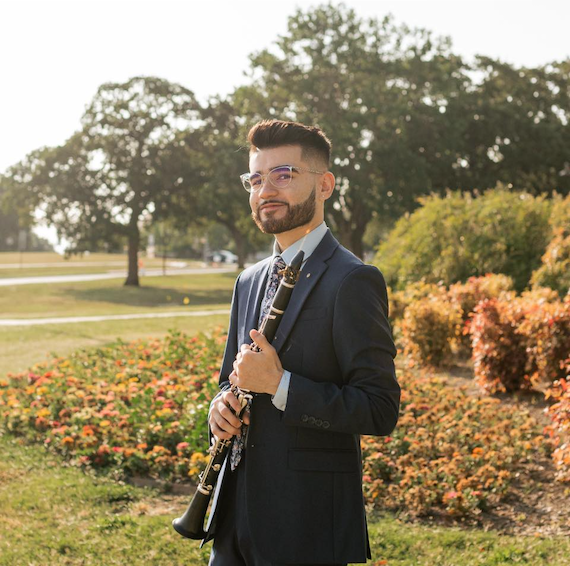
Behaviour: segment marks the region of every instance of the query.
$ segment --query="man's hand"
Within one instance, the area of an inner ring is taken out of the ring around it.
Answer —
[[[242,345],[240,351],[237,355],[233,366],[234,370],[230,377],[230,381],[242,389],[258,393],[267,393],[273,395],[276,393],[283,373],[283,368],[276,351],[262,334],[256,330],[250,330],[250,336],[255,343],[261,348],[261,352],[255,352],[251,350],[251,345],[246,344]]]
[[[213,401],[209,416],[209,422],[210,428],[215,437],[223,440],[227,440],[240,433],[242,421],[236,416],[241,410],[241,406],[239,401],[232,391],[228,390],[222,393],[218,398]],[[243,423],[249,425],[249,412],[243,414]],[[235,373],[231,372],[230,379],[233,379]]]

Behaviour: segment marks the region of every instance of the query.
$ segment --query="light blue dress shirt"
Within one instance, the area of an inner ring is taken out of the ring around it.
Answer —
[[[273,260],[277,255],[281,256],[288,266],[294,257],[300,250],[304,250],[304,258],[301,271],[310,256],[314,251],[328,230],[326,223],[322,223],[302,238],[295,242],[282,252],[281,252],[276,239],[273,248]],[[285,410],[287,401],[291,374],[290,371],[284,370],[280,383],[276,392],[272,399],[273,405],[281,411]]]

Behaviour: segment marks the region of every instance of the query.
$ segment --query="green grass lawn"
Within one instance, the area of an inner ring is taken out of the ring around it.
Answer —
[[[230,302],[233,287],[237,273],[218,273],[214,274],[180,275],[146,278],[142,277],[140,287],[123,286],[123,278],[98,281],[5,286],[0,289],[0,318],[28,318],[138,313],[155,311],[159,312],[188,310],[190,308],[217,308]]]
[[[98,266],[83,266],[79,267],[69,266],[70,267],[56,265],[48,267],[39,267],[35,268],[29,267],[9,269],[2,269],[0,263],[0,279],[31,277],[88,274],[98,274],[122,270],[126,272],[126,266],[120,265]]]
[[[166,495],[157,489],[137,488],[100,476],[87,475],[76,469],[62,466],[61,461],[40,447],[22,445],[11,436],[0,437],[0,450],[3,457],[0,461],[0,566],[25,565],[162,565],[206,565],[210,547],[200,550],[197,542],[182,538],[170,528],[172,519],[183,514],[190,497]],[[386,564],[390,566],[461,566],[518,564],[563,566],[570,564],[570,541],[562,537],[543,538],[502,536],[497,533],[405,524],[392,517],[379,517],[371,520],[370,529],[373,558],[371,564]]]
[[[140,287],[125,287],[120,280],[112,280],[42,285],[4,286],[0,295],[0,318],[31,318],[60,317],[159,312],[188,312],[192,310],[206,310],[229,309],[235,276],[232,272],[218,274],[184,275],[143,279]],[[219,315],[210,316],[128,320],[13,327],[0,327],[0,374],[23,371],[36,362],[42,361],[52,352],[65,355],[78,348],[101,345],[120,337],[125,340],[162,336],[170,329],[177,329],[191,334],[219,325],[227,327],[228,315]]]
[[[54,252],[26,252],[21,254],[17,252],[0,252],[0,278],[29,277],[36,276],[63,275],[85,273],[103,273],[113,270],[127,270],[127,254],[109,254],[99,253],[80,256],[74,256],[67,259]],[[141,256],[141,260],[144,268],[161,268],[163,264],[162,258],[148,258]],[[169,262],[184,262],[187,267],[199,267],[202,263],[194,260],[167,258],[167,271]],[[8,264],[18,266],[8,268]]]
[[[68,265],[77,265],[87,263],[105,263],[115,265],[127,265],[127,254],[118,254],[96,253],[72,256],[66,260],[62,255],[52,252],[24,252],[21,254],[18,252],[0,252],[0,268],[5,264],[20,264],[24,267],[31,264],[46,263],[55,264],[63,262]],[[141,254],[141,258],[145,266],[161,266],[163,261],[161,257],[148,258]],[[183,261],[191,264],[194,260],[185,259],[167,258],[167,261]]]

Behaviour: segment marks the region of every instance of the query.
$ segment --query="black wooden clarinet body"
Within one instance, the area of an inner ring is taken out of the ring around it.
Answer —
[[[183,516],[173,520],[172,525],[179,534],[187,538],[198,540],[204,538],[206,534],[203,527],[209,504],[223,464],[226,458],[233,439],[223,440],[217,439],[210,450],[210,458],[206,467],[200,475],[200,480],[192,500]],[[283,276],[271,305],[268,315],[262,322],[259,330],[271,344],[275,337],[278,327],[286,309],[297,281],[304,256],[304,251],[299,251],[293,259],[290,265],[284,269]],[[251,393],[232,386],[232,390],[241,404],[241,409],[238,415],[241,419],[247,407],[249,400],[253,398]],[[255,351],[261,350],[254,342],[251,347]]]

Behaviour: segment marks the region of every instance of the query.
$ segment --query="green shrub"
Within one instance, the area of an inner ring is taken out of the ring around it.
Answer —
[[[544,286],[557,290],[561,298],[570,291],[570,194],[563,199],[560,195],[554,195],[552,213],[549,221],[552,228],[553,236],[542,258],[542,264],[532,275],[531,282],[533,286]]]
[[[432,283],[427,283],[423,280],[411,283],[403,290],[399,291],[393,291],[389,290],[390,312],[390,318],[394,324],[401,324],[404,317],[405,309],[411,304],[417,301],[429,297],[427,296],[445,295],[446,291],[445,287]]]
[[[451,362],[454,349],[460,336],[461,328],[462,314],[457,305],[452,304],[443,295],[438,294],[414,301],[406,308],[402,325],[402,332],[404,351],[413,360],[421,365],[439,367]]]
[[[516,290],[520,292],[527,286],[532,273],[539,265],[552,234],[549,222],[551,203],[545,196],[535,197],[529,194],[511,192],[499,186],[477,197],[450,191],[445,197],[434,195],[418,199],[421,207],[399,219],[386,241],[380,245],[374,261],[383,273],[388,283],[393,289],[402,290],[410,283],[424,278],[427,283],[436,283],[440,281],[447,285],[466,280],[471,276],[482,276],[488,273],[502,273],[512,278]]]

